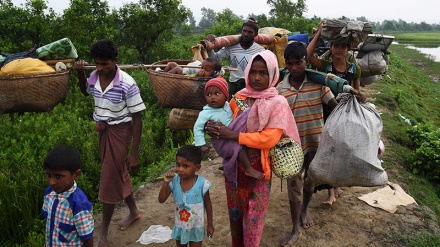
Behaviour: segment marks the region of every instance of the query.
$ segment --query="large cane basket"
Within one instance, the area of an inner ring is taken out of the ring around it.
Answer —
[[[39,74],[4,76],[0,76],[0,114],[18,112],[47,112],[52,110],[55,106],[66,98],[68,91],[70,79],[70,69],[62,72],[54,72]]]
[[[162,108],[181,108],[201,110],[206,103],[204,96],[204,87],[206,83],[210,78],[200,77],[196,77],[188,75],[174,74],[163,72],[155,71],[155,68],[162,67],[169,62],[176,62],[177,64],[184,65],[188,64],[191,60],[164,60],[152,64],[151,68],[146,69],[150,83],[157,98]]]

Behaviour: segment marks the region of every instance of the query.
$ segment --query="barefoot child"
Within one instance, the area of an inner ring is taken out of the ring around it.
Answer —
[[[205,98],[208,103],[199,114],[198,118],[194,126],[193,132],[194,130],[195,145],[201,148],[202,152],[205,153],[209,152],[209,148],[206,144],[204,130],[206,122],[210,120],[219,121],[227,126],[232,122],[233,114],[227,101],[228,97],[228,85],[226,81],[223,77],[217,77],[208,81],[205,86]],[[253,168],[249,160],[245,146],[241,150],[238,154],[238,158],[245,168],[245,174],[254,178],[261,179],[264,177],[264,173]],[[218,153],[219,147],[216,141],[219,140],[211,140],[213,145]]]
[[[44,169],[49,186],[45,191],[44,196],[44,202],[42,208],[42,213],[46,219],[45,246],[80,246],[89,247],[93,246],[93,241],[94,223],[92,205],[83,192],[77,185],[76,180],[81,175],[80,162],[80,156],[79,152],[76,148],[65,145],[59,145],[51,150],[46,157],[43,164]]]
[[[201,67],[200,69],[196,68],[183,68],[175,62],[168,62],[166,67],[165,67],[163,71],[166,72],[176,74],[184,74],[188,75],[195,74],[195,76],[202,77],[215,77],[223,74],[221,61],[219,59],[215,58],[206,58],[201,64],[200,61],[191,62],[186,65],[198,66],[202,66]]]
[[[337,104],[331,91],[328,87],[323,86],[316,84],[307,77],[305,70],[308,62],[307,55],[307,51],[304,45],[299,42],[293,42],[287,46],[284,52],[286,67],[289,72],[283,79],[281,83],[277,88],[280,94],[286,98],[289,104],[296,121],[301,141],[304,157],[303,167],[300,173],[292,178],[287,180],[288,194],[290,206],[292,225],[292,231],[287,236],[280,240],[280,246],[290,246],[300,239],[302,234],[299,229],[300,219],[304,228],[308,228],[314,225],[313,220],[309,217],[307,209],[308,205],[313,194],[313,183],[308,179],[303,180],[307,175],[307,170],[310,163],[315,155],[320,139],[320,135],[324,125],[323,110],[322,103],[327,104],[333,109]],[[301,206],[301,192],[303,192],[303,201]]]
[[[209,238],[214,234],[212,206],[209,191],[211,183],[203,177],[195,174],[201,167],[202,151],[198,148],[191,145],[185,145],[178,150],[176,156],[175,172],[168,172],[164,177],[164,181],[160,190],[158,198],[160,203],[164,203],[172,192],[173,193],[175,220],[174,226],[172,232],[171,237],[176,240],[176,246],[181,247],[186,246],[197,247],[201,247],[204,236],[204,214],[206,209],[207,219],[207,234]]]

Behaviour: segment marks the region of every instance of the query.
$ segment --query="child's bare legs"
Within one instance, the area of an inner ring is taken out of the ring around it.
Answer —
[[[252,167],[252,166],[248,157],[247,151],[246,147],[243,147],[240,151],[238,155],[238,159],[240,163],[244,166],[245,170],[245,175],[259,179],[260,179],[264,178],[265,174],[264,173],[259,171]]]
[[[300,211],[301,203],[300,201],[296,202],[289,201],[290,205],[291,217],[293,226],[292,227],[292,231],[280,241],[280,246],[290,246],[294,244],[299,240],[302,235],[299,228],[299,223]]]
[[[339,188],[335,187],[335,188],[328,189],[328,197],[326,201],[322,202],[322,204],[327,205],[332,205],[332,203],[336,202],[336,197],[340,197],[342,195],[343,191]]]
[[[334,188],[330,188],[332,189],[328,189],[328,197],[326,201],[322,202],[323,205],[330,205],[328,206],[332,205],[332,203],[336,202],[336,200]]]
[[[175,62],[168,62],[167,65],[163,70],[164,72],[168,72],[175,67],[179,65]]]
[[[308,206],[310,202],[313,195],[314,185],[313,181],[311,179],[307,178],[307,173],[305,176],[303,188],[303,199],[301,207],[301,213],[300,217],[301,223],[304,229],[310,228],[311,227],[315,225],[314,221],[313,220],[310,216],[308,212]],[[308,152],[305,156],[304,161],[304,165],[307,171],[310,164],[315,155],[315,153]]]
[[[334,189],[336,198],[337,197],[341,197],[341,195],[345,192],[343,190],[338,187],[335,187]]]
[[[173,68],[169,71],[168,72],[168,73],[177,74],[183,74],[183,70],[182,67],[178,66],[177,66]]]

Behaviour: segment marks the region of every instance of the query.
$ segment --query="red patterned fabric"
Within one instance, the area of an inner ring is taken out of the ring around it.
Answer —
[[[231,46],[239,43],[241,35],[230,35],[228,36],[216,37],[214,43],[211,42],[207,40],[203,40],[199,43],[202,44],[206,47],[207,50],[218,49],[223,48],[221,47]],[[259,44],[269,44],[273,42],[274,42],[274,36],[271,34],[259,34],[254,38],[254,42],[255,42]]]
[[[225,175],[225,183],[229,213],[231,231],[232,243],[233,247],[259,247],[264,226],[264,219],[267,213],[268,208],[271,180],[262,179],[258,179],[245,175],[243,166],[239,163],[239,170],[237,174],[238,187],[235,182],[228,180]],[[257,170],[262,171],[260,150],[248,148],[248,154],[252,166]]]

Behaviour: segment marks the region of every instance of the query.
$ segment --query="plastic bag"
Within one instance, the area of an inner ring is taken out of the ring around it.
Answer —
[[[308,174],[313,181],[317,184],[328,184],[335,187],[358,186],[375,186],[387,184],[388,179],[387,174],[381,166],[381,162],[378,158],[378,153],[380,138],[383,127],[381,117],[372,104],[365,103],[360,104],[352,94],[343,93],[339,103],[327,120],[323,130],[317,152],[309,167]]]
[[[156,225],[151,225],[147,230],[143,232],[139,239],[135,242],[140,244],[147,245],[153,243],[164,243],[171,239],[171,235],[172,231],[168,226]]]
[[[15,53],[11,54],[0,53],[0,68],[1,68],[8,63],[12,61],[17,59],[30,58],[37,58],[36,50],[37,49],[33,48],[31,50],[24,52]]]
[[[386,72],[388,68],[386,55],[380,50],[373,50],[368,53],[358,60],[358,64],[360,67],[362,72],[362,76],[380,75],[385,73]]]

